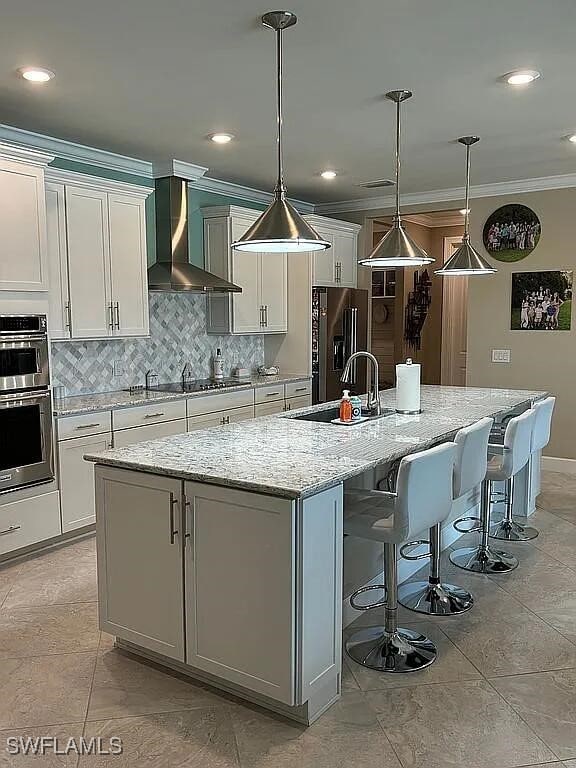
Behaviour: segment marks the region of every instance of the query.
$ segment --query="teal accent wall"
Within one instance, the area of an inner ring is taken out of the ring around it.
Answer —
[[[235,205],[262,211],[267,206],[264,204],[215,193],[189,188],[188,193],[189,219],[189,245],[190,261],[197,266],[204,267],[203,244],[203,222],[200,208],[221,205]],[[149,178],[57,157],[50,163],[52,167],[128,183],[149,187],[154,186],[154,180]],[[146,201],[146,219],[148,263],[153,264],[156,258],[155,206],[155,197],[153,191]]]

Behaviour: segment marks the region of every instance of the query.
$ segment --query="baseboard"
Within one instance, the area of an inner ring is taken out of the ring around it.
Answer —
[[[541,459],[541,466],[542,470],[572,474],[576,474],[576,459],[544,456]]]

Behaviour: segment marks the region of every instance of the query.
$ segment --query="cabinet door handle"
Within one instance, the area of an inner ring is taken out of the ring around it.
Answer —
[[[296,392],[306,392],[308,388],[306,387],[300,387],[293,390]]]
[[[268,305],[264,305],[264,326],[267,327],[268,327]]]
[[[65,314],[65,329],[71,331],[71,318],[70,303],[68,300],[65,304],[64,310]]]
[[[276,396],[280,395],[280,392],[273,392],[269,393],[266,393],[266,397]]]
[[[120,318],[119,303],[120,302],[116,301],[114,306],[115,318],[115,328],[120,331]]]
[[[158,413],[146,414],[142,417],[145,419],[149,419],[161,417],[165,415],[163,412],[156,412]]]
[[[95,423],[91,423],[79,425],[75,427],[75,430],[82,430],[91,428],[95,428],[100,426],[100,425],[99,421]]]
[[[115,326],[114,321],[114,306],[112,302],[111,301],[108,305],[109,317],[110,315],[109,324],[109,328],[113,330]]]
[[[175,538],[179,531],[175,528],[174,511],[174,507],[178,505],[178,499],[174,498],[174,494],[170,493],[170,544],[173,545],[175,544]]]
[[[3,535],[7,535],[16,532],[16,531],[21,529],[21,525],[12,525],[8,528],[1,531],[0,532],[0,536]]]
[[[260,326],[263,327],[265,326],[265,319],[264,310],[264,306],[261,306],[260,309]]]
[[[190,546],[191,554],[192,558],[194,556],[193,541],[193,531],[194,521],[192,503],[187,499],[186,495],[183,496],[184,514],[184,522],[185,532],[184,536],[185,542],[185,546]]]

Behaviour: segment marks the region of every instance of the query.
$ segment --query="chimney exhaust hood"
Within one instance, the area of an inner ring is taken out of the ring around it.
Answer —
[[[187,180],[174,176],[155,179],[156,239],[157,262],[148,269],[148,290],[153,291],[183,291],[199,293],[217,292],[221,293],[242,292],[240,287],[194,265],[189,262]]]

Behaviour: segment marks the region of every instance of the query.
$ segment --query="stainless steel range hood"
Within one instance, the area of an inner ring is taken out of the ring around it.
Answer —
[[[175,176],[157,179],[155,183],[156,239],[157,262],[148,269],[148,287],[150,291],[184,291],[200,293],[215,292],[226,293],[243,291],[240,287],[194,265],[189,262],[187,182]]]

